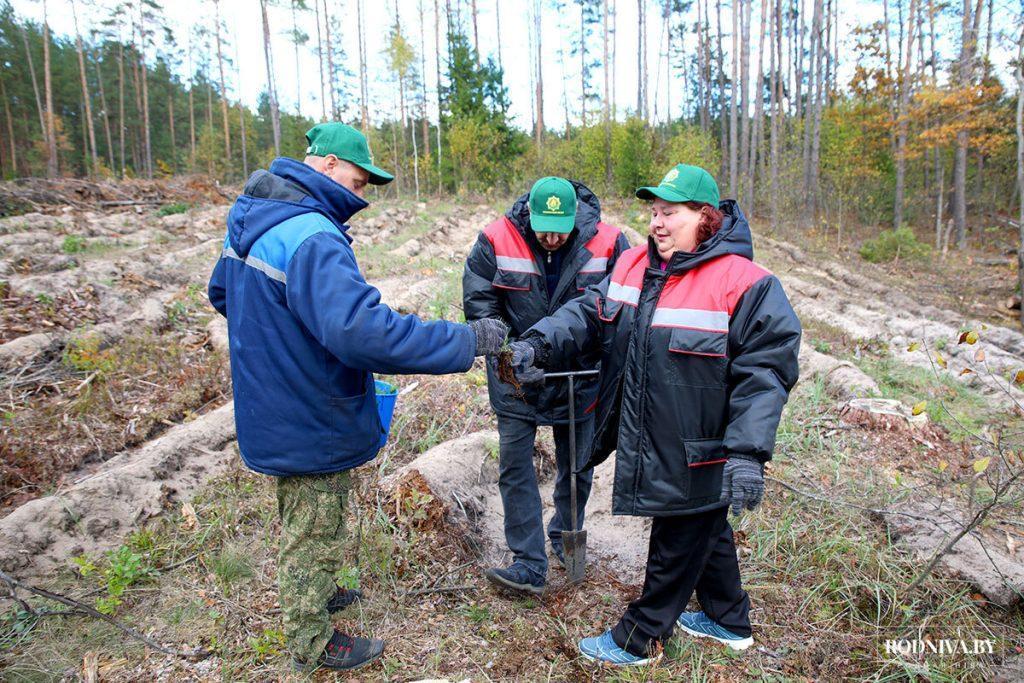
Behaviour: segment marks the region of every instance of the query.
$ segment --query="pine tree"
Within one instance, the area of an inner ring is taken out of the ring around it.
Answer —
[[[271,41],[271,33],[267,8],[268,0],[260,0],[264,43],[264,53],[267,77],[267,85],[272,126],[274,152],[276,157],[281,155],[281,136],[280,117],[275,83]]]

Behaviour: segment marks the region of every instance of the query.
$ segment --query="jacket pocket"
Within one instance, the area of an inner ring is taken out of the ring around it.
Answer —
[[[492,286],[496,288],[503,289],[521,291],[529,291],[532,287],[532,281],[535,276],[531,273],[502,270],[498,270],[492,282]]]
[[[700,439],[684,439],[684,446],[687,464],[690,476],[690,501],[704,500],[704,502],[712,502],[721,496],[723,466],[726,460],[722,445],[722,439],[716,438],[704,438]]]
[[[728,361],[727,354],[727,333],[695,329],[672,327],[668,347],[669,382],[677,385],[707,387],[720,387],[725,384]]]
[[[383,430],[377,409],[375,396],[370,383],[361,395],[346,397],[332,397],[328,399],[332,420],[333,449],[340,455],[360,456],[376,448],[383,434]]]

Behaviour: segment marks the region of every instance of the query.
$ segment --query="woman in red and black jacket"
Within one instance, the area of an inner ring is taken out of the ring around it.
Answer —
[[[575,355],[601,349],[602,376],[597,403],[594,442],[588,467],[596,466],[616,451],[613,513],[654,517],[643,592],[612,630],[579,643],[584,656],[620,665],[645,663],[677,626],[694,635],[711,637],[739,650],[752,644],[748,596],[742,588],[727,510],[754,509],[763,494],[763,463],[770,459],[781,412],[797,377],[801,327],[777,277],[754,263],[750,227],[734,200],[720,201],[716,181],[703,169],[679,164],[657,186],[637,189],[638,198],[652,200],[649,242],[622,253],[610,277],[536,324],[512,345],[518,373],[529,375],[533,367],[560,366]],[[683,612],[695,589],[703,611]]]

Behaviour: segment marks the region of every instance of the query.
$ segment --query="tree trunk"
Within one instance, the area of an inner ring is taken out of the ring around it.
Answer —
[[[496,45],[499,69],[502,73],[504,81],[504,75],[502,49],[502,42],[501,15],[500,0],[495,0],[496,29],[497,35]]]
[[[738,119],[738,106],[739,63],[738,56],[739,52],[740,14],[740,0],[732,0],[732,46],[730,59],[731,63],[731,72],[729,116],[729,197],[738,198],[738,178],[739,142]]]
[[[718,91],[719,105],[717,109],[718,118],[720,123],[720,144],[722,152],[722,160],[720,177],[725,177],[731,167],[727,133],[728,128],[725,115],[724,46],[722,35],[721,10],[721,0],[716,0],[716,27],[718,51],[718,60],[717,64],[718,76]]]
[[[478,65],[480,62],[480,47],[478,29],[478,17],[476,0],[471,0],[471,8],[473,28],[473,43],[476,54],[476,59]]]
[[[943,203],[944,181],[944,167],[940,165],[937,168],[938,174],[937,178],[938,186],[935,216],[935,248],[938,253],[943,248],[942,239]]]
[[[585,3],[580,3],[580,73],[581,95],[581,126],[585,128],[587,124],[586,111],[587,89],[586,69],[585,10]]]
[[[908,130],[907,113],[911,83],[911,67],[916,16],[917,0],[910,0],[907,25],[907,44],[905,54],[905,59],[898,84],[900,93],[897,115],[897,143],[894,216],[893,223],[894,229],[898,229],[903,225],[906,166],[906,151]]]
[[[190,149],[189,164],[189,171],[194,174],[195,171],[196,140],[195,133],[194,80],[194,68],[192,64],[192,48],[191,35],[189,35],[188,54],[187,58],[189,79],[188,84],[189,120]]]
[[[40,94],[31,51],[29,45],[27,34],[24,24],[19,24],[24,44],[28,67],[29,69],[40,127],[41,133],[44,143],[47,143],[48,137],[48,129]]]
[[[647,89],[648,85],[647,78],[648,71],[647,62],[647,41],[646,0],[638,0],[638,36],[637,73],[637,115],[646,121],[648,117],[647,104]]]
[[[135,121],[136,125],[132,133],[132,161],[133,169],[137,174],[144,175],[146,171],[143,132],[141,128],[143,117],[143,112],[141,78],[136,41],[136,27],[134,23],[132,27],[131,58],[132,89],[134,96],[136,117]]]
[[[893,79],[892,66],[892,55],[890,37],[890,30],[889,7],[888,0],[882,0],[883,12],[884,53],[885,72],[887,79]]]
[[[616,75],[617,53],[617,17],[616,0],[610,0],[611,28],[611,37],[612,41],[610,54],[611,66],[611,117],[613,121],[617,119],[617,80]]]
[[[400,142],[396,150],[396,155],[399,155],[403,161],[405,157],[405,134],[408,123],[408,119],[405,101],[405,76],[399,73],[399,92],[400,114]],[[401,30],[400,15],[398,1],[395,0],[395,26],[397,35],[401,35]],[[414,163],[414,178],[416,198],[419,199],[419,187],[418,170]],[[414,162],[416,148],[415,131],[413,127],[409,126],[412,133],[414,152]],[[400,166],[396,162],[396,168]]]
[[[119,35],[118,48],[119,95],[119,156],[121,173],[121,177],[124,178],[126,174],[126,164],[125,141],[126,126],[125,117],[125,89],[124,56],[123,43]],[[195,153],[194,134],[193,136],[193,158]]]
[[[823,28],[821,24],[823,7],[823,0],[816,0],[816,12],[818,16],[818,28],[815,40],[817,54],[815,59],[816,69],[814,76],[814,103],[809,174],[809,181],[810,213],[813,218],[815,227],[819,224],[820,133],[824,100],[823,91],[823,74],[821,66],[823,62],[825,50],[822,33]]]
[[[48,154],[47,159],[47,177],[56,178],[59,172],[53,103],[51,66],[50,57],[50,34],[47,15],[47,2],[43,0],[43,39],[44,61],[44,82],[46,105],[46,141]]]
[[[752,136],[747,162],[746,191],[747,205],[745,209],[749,215],[754,215],[756,203],[756,194],[755,185],[759,151],[763,136],[763,51],[765,39],[765,23],[768,19],[768,9],[767,0],[761,0],[760,19],[758,43],[757,66],[755,72],[755,83],[754,118]]]
[[[421,142],[425,157],[429,161],[430,154],[429,125],[427,113],[426,63],[425,22],[423,0],[418,0],[420,39],[421,71],[421,100],[420,104]],[[428,175],[425,179],[426,190],[429,191]]]
[[[1018,198],[1018,250],[1017,254],[1018,268],[1018,288],[1024,294],[1024,28],[1022,29],[1018,44],[1017,66],[1015,76],[1018,90],[1016,112],[1017,160],[1017,169],[1016,167]],[[1024,324],[1024,305],[1021,309],[1022,324]],[[1024,12],[1022,12],[1020,25],[1024,27]]]
[[[834,86],[833,82],[834,68],[831,48],[833,39],[833,35],[838,29],[833,20],[833,7],[839,3],[835,0],[828,0],[825,16],[826,24],[826,38],[824,44],[825,75],[823,81],[823,94],[826,106],[831,102],[831,95]]]
[[[356,0],[359,61],[360,79],[360,99],[361,125],[364,135],[367,134],[369,125],[367,95],[368,86],[366,62],[366,57],[363,21],[362,14],[362,0]]]
[[[13,120],[10,108],[10,101],[7,95],[4,79],[0,76],[0,99],[4,101],[4,106],[8,135],[10,143],[11,166],[12,172],[11,177],[18,177],[17,164],[16,139],[14,133]]]
[[[611,119],[610,84],[609,39],[609,0],[603,0],[603,47],[604,105],[603,109],[604,127],[604,158],[606,191],[611,191],[612,181],[611,140],[612,136]]]
[[[437,110],[438,114],[436,133],[437,163],[438,180],[437,189],[438,197],[441,194],[443,185],[442,180],[442,151],[441,147],[442,125],[442,111],[441,74],[440,62],[441,58],[440,37],[440,16],[438,0],[434,0],[435,22],[435,58]]]
[[[338,108],[335,83],[335,71],[332,42],[330,34],[330,15],[327,4],[327,0],[323,0],[324,20],[325,32],[327,36],[327,48],[328,68],[327,85],[329,93],[331,106],[331,118],[336,121],[342,117]]]
[[[239,98],[237,105],[240,126],[241,146],[241,150],[243,169],[243,178],[247,179],[249,175],[249,171],[247,153],[247,131],[245,117],[246,109]],[[239,43],[236,29],[235,36],[235,52],[236,82],[242,84],[241,73],[241,61],[239,53]]]
[[[171,139],[171,168],[173,173],[177,174],[177,148],[174,121],[174,108],[173,91],[170,87],[168,90],[168,115],[169,131]]]
[[[781,0],[774,0],[775,5],[769,31],[770,51],[770,100],[771,118],[770,139],[771,227],[773,231],[777,230],[779,213],[779,131],[781,111],[780,82],[778,68],[782,62],[781,35]]]
[[[135,119],[135,126],[131,129],[126,128],[127,133],[131,135],[131,159],[134,173],[144,173],[144,158],[141,149],[142,145],[140,127],[139,123],[142,119],[141,82],[136,55],[136,28],[133,20],[129,55],[132,83],[132,93],[134,97]]]
[[[802,152],[802,192],[805,203],[811,204],[812,182],[812,154],[813,120],[808,120],[808,115],[813,119],[817,101],[820,97],[817,87],[820,68],[818,60],[820,53],[822,0],[814,0],[809,49],[809,66],[808,98],[805,113]]]
[[[78,61],[86,127],[90,158],[90,175],[95,176],[99,165],[99,158],[97,146],[86,72],[83,46],[77,20],[77,13],[76,2],[72,0],[71,5],[76,38],[75,42]]]
[[[674,16],[673,5],[671,0],[666,0],[665,5],[666,41],[666,114],[665,121],[670,127],[673,120],[672,111],[672,85],[673,81],[672,66],[672,46],[673,28],[672,23]]]
[[[98,51],[93,57],[93,61],[100,95],[106,142],[109,168],[112,173],[115,167],[113,152],[112,132],[111,132],[109,112],[105,92],[104,83],[102,75],[101,62]]]
[[[324,60],[322,35],[321,26],[321,15],[320,10],[321,4],[321,0],[314,0],[316,22],[317,40],[317,49],[320,83],[321,122],[327,121],[326,106],[326,94],[324,82]]]
[[[296,0],[291,0],[291,11],[293,23],[292,34],[292,40],[294,48],[294,53],[296,73],[296,110],[299,117],[303,117],[302,110],[301,79],[301,72],[299,54],[299,31],[297,21]]]
[[[140,34],[139,57],[141,69],[143,113],[144,155],[144,160],[147,178],[152,179],[153,175],[153,165],[151,139],[151,130],[149,112],[148,83],[148,70],[145,63],[145,56],[146,36],[143,10],[143,5],[140,4],[140,22],[139,26]]]
[[[228,96],[224,71],[222,45],[220,33],[221,27],[219,12],[220,0],[214,0],[216,21],[215,22],[215,36],[219,74],[219,79],[224,136],[225,162],[230,170],[231,164],[231,157],[230,132],[228,112]]]
[[[969,137],[968,130],[961,130],[957,132],[954,165],[954,198],[953,217],[957,249],[966,248],[967,240],[966,207],[966,177]],[[979,17],[983,0],[977,0],[976,9],[972,7],[971,0],[964,0],[963,11],[961,52],[958,67],[960,87],[968,88],[974,80],[975,58]]]
[[[280,119],[274,77],[271,43],[271,36],[267,8],[267,0],[260,0],[262,16],[265,61],[267,77],[268,96],[271,116],[273,140],[275,156],[280,156],[280,140],[281,136]]]
[[[797,119],[805,118],[805,110],[803,98],[804,64],[803,60],[804,50],[804,36],[806,32],[806,19],[801,0],[794,0],[791,27],[791,40],[793,47],[793,90],[795,94],[792,105],[792,115]],[[782,36],[782,30],[780,25],[778,40],[781,46]],[[781,47],[779,56],[780,69],[782,62]],[[780,91],[784,88],[780,85]]]
[[[749,111],[750,69],[750,25],[752,9],[752,0],[744,0],[740,17],[741,21],[740,78],[740,111],[741,117],[740,124],[739,177],[736,183],[737,190],[741,199],[741,205],[749,210],[749,189],[743,189],[743,178],[750,175],[749,165],[750,149],[751,119]]]
[[[541,145],[545,129],[544,119],[543,78],[542,28],[540,0],[535,0],[534,25],[536,44],[536,125],[535,134],[536,144]]]
[[[707,40],[704,22],[703,4],[702,0],[697,0],[697,67],[698,73],[697,84],[699,108],[699,118],[701,130],[707,132],[710,126],[709,106],[707,101],[707,97],[710,86],[707,74],[706,45]]]

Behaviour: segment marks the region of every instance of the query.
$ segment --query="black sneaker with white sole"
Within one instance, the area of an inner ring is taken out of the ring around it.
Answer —
[[[385,644],[383,640],[349,636],[336,630],[320,656],[315,662],[304,662],[297,660],[293,660],[293,665],[296,670],[306,672],[312,671],[320,668],[336,670],[349,670],[359,668],[372,662],[382,655]]]

